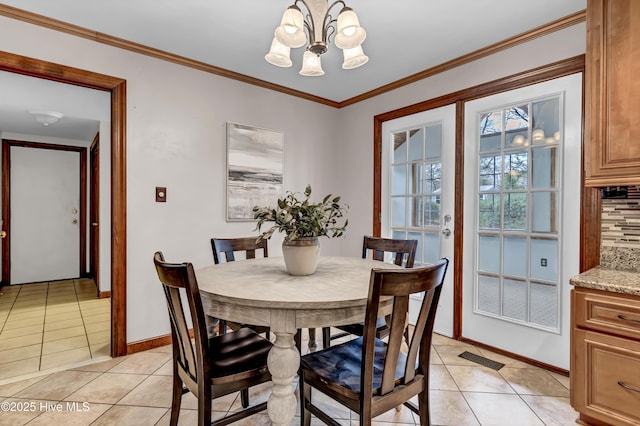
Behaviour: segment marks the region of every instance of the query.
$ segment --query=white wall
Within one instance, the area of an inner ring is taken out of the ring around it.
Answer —
[[[162,250],[171,261],[189,260],[197,267],[212,263],[209,242],[211,236],[252,235],[253,223],[226,223],[225,218],[225,127],[226,121],[283,131],[285,135],[285,189],[300,190],[309,182],[319,197],[331,192],[340,194],[350,206],[348,237],[344,240],[322,240],[323,253],[359,256],[362,236],[372,231],[373,175],[373,116],[388,111],[561,59],[585,53],[585,25],[581,24],[523,45],[340,110],[136,54],[6,18],[0,16],[0,49],[10,52],[127,79],[127,317],[127,340],[131,342],[167,334],[169,329],[164,302],[151,260],[154,250]],[[167,186],[167,204],[154,203],[155,186]],[[272,255],[280,254],[279,238],[270,243]]]
[[[363,234],[371,234],[373,227],[372,215],[373,201],[373,116],[438,97],[540,66],[586,53],[586,24],[579,24],[571,27],[473,62],[356,104],[341,110],[336,127],[340,130],[339,153],[336,159],[336,168],[342,172],[341,179],[349,184],[340,186],[342,195],[351,202],[349,217],[349,234],[340,246],[340,254],[345,255],[360,254]]]

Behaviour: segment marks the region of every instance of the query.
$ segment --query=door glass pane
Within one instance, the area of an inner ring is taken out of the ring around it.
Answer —
[[[424,190],[422,177],[424,172],[424,165],[421,163],[413,163],[408,166],[411,171],[409,175],[409,194],[421,194]]]
[[[498,190],[501,188],[502,176],[502,160],[500,155],[480,156],[479,173],[479,181],[480,191],[485,191]]]
[[[499,315],[500,313],[500,280],[496,277],[484,275],[478,275],[478,281],[477,298],[478,310]]]
[[[424,183],[424,187],[423,194],[435,193],[439,193],[441,186],[441,165],[440,161],[435,163],[427,163],[425,166]]]
[[[524,192],[518,192],[516,193],[508,193],[504,194],[504,230],[527,230],[527,194]]]
[[[441,156],[442,125],[440,123],[432,125],[426,127],[426,151],[425,158],[428,159],[440,158]]]
[[[504,280],[503,299],[503,310],[502,315],[521,321],[526,321],[527,317],[527,285],[525,281],[506,279]]]
[[[407,193],[407,186],[406,182],[407,178],[407,165],[398,165],[392,167],[393,180],[392,181],[392,195],[403,195]]]
[[[518,152],[505,154],[504,163],[504,188],[508,190],[521,189],[527,189],[528,185],[528,151]]]
[[[487,272],[500,273],[500,264],[501,254],[500,245],[500,238],[495,236],[489,236],[483,235],[479,237],[479,250],[478,248],[479,256],[479,270]]]
[[[557,281],[558,277],[558,247],[557,240],[551,239],[531,238],[531,277],[536,279],[552,281]]]
[[[423,199],[424,225],[431,226],[440,226],[440,217],[441,213],[440,204],[440,196],[432,196],[430,197],[424,197]]]
[[[539,233],[552,233],[556,234],[558,231],[558,218],[557,192],[536,192],[532,194],[532,231]]]
[[[410,161],[421,160],[423,157],[423,132],[422,128],[409,131],[409,155],[408,160]]]
[[[423,246],[424,248],[422,233],[416,232],[408,232],[407,237],[406,239],[411,240],[417,240],[417,246],[414,263],[421,263],[423,258]]]
[[[505,123],[506,143],[506,147],[519,147],[528,145],[529,119],[529,108],[528,104],[517,106],[505,109]]]
[[[432,264],[437,262],[440,257],[440,236],[438,232],[426,232],[424,235],[424,262]]]
[[[422,197],[410,197],[410,218],[409,227],[419,227],[423,226],[424,222],[424,217]]]
[[[557,149],[556,145],[551,147],[543,147],[532,149],[532,184],[533,188],[554,188],[558,185],[557,178]]]
[[[396,226],[405,227],[406,201],[404,197],[394,197],[392,200],[392,225]]]
[[[407,161],[407,132],[399,132],[393,134],[394,145],[393,148],[393,163],[402,163]]]
[[[479,207],[479,229],[500,229],[501,223],[501,194],[495,194],[487,193],[485,194],[480,194]]]
[[[525,277],[527,277],[527,258],[528,260],[527,251],[527,238],[511,237],[505,237],[504,240],[503,262],[504,268],[504,274]]]
[[[559,100],[558,96],[554,98],[537,102],[533,102],[532,107],[533,115],[532,130],[532,144],[541,144],[558,142],[560,138],[560,121]]]
[[[552,328],[554,329],[558,327],[558,292],[557,285],[551,285],[535,282],[531,282],[530,322],[536,324]]]
[[[480,127],[479,131],[480,139],[480,152],[500,150],[502,145],[501,143],[502,137],[502,111],[495,111],[481,114],[480,117]]]

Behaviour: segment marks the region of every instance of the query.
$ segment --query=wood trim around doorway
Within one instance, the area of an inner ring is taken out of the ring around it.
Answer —
[[[4,228],[3,230],[7,231],[6,237],[2,240],[2,281],[3,285],[10,285],[10,262],[11,256],[10,251],[12,234],[11,229],[11,183],[10,181],[11,147],[23,147],[28,148],[75,152],[79,153],[79,248],[79,254],[78,277],[83,276],[86,268],[86,243],[87,239],[86,226],[86,221],[87,181],[86,177],[87,167],[87,150],[85,147],[62,145],[34,142],[12,140],[2,139],[2,219]]]
[[[111,355],[114,357],[127,355],[126,323],[126,272],[127,262],[126,239],[126,80],[119,78],[6,52],[0,50],[0,70],[105,91],[111,93],[111,256],[112,297],[111,302]]]

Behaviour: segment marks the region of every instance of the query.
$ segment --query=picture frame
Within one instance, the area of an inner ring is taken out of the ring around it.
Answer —
[[[283,170],[284,134],[278,131],[228,122],[226,126],[227,158],[227,221],[253,221],[253,206],[275,206],[278,199],[283,197]]]

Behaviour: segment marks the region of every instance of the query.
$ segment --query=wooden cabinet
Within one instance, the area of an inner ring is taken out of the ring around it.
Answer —
[[[640,2],[636,0],[587,0],[587,40],[585,82],[585,148],[586,186],[611,186],[640,184],[640,77]]]
[[[572,297],[571,400],[572,405],[580,414],[579,423],[587,425],[638,425],[640,421],[640,298],[632,296],[576,287],[572,292]]]

